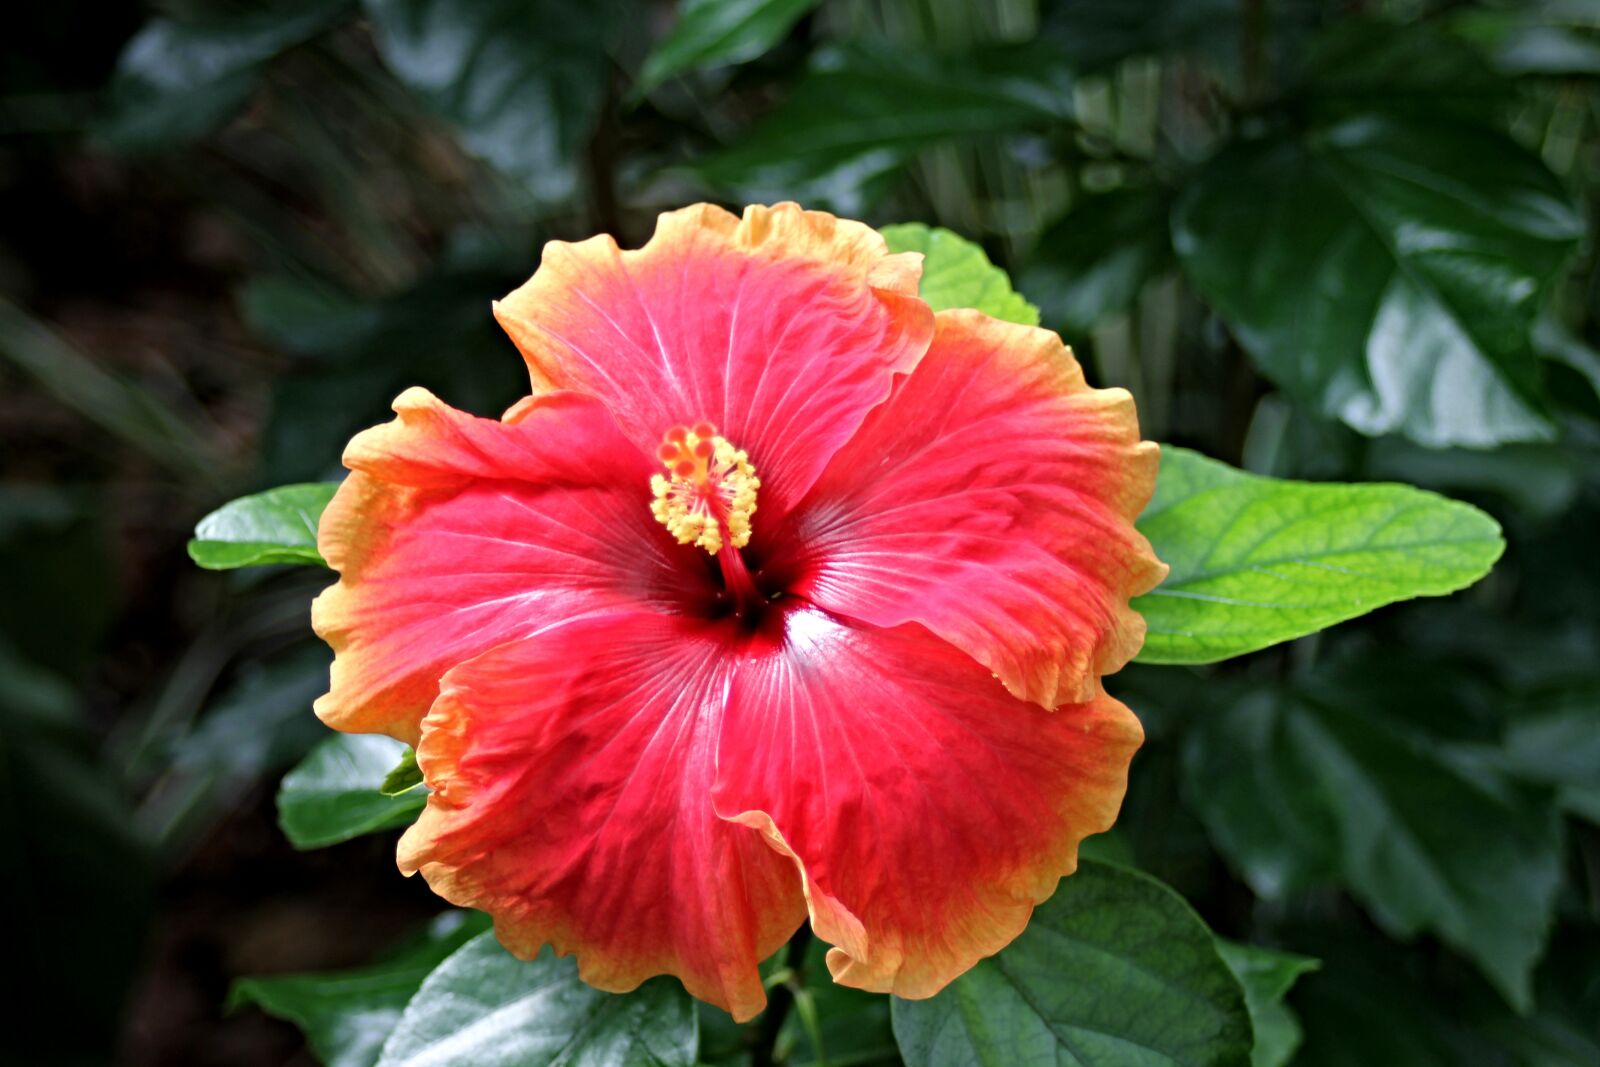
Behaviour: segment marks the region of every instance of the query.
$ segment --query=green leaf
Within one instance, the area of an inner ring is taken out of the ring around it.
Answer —
[[[386,796],[397,796],[411,791],[423,784],[423,776],[417,761],[415,749],[407,745],[397,764],[388,771],[380,786],[380,791]]]
[[[664,977],[651,980],[632,993],[620,996],[595,990],[579,980],[574,959],[557,957],[547,946],[534,961],[520,961],[506,952],[489,932],[465,944],[425,980],[384,1045],[379,1067],[542,1067],[559,1064],[648,1064],[654,1067],[690,1067],[695,1060],[698,1035],[694,1004],[678,983]]]
[[[1282,1001],[1299,977],[1320,966],[1315,959],[1275,950],[1218,939],[1218,951],[1243,988],[1254,1032],[1254,1044],[1251,1060],[1252,1067],[1282,1067],[1289,1062],[1302,1037],[1301,1028],[1293,1013]]]
[[[1424,119],[1365,114],[1306,135],[1246,143],[1224,152],[1203,169],[1178,204],[1173,221],[1174,245],[1185,268],[1266,374],[1299,400],[1369,435],[1397,432],[1429,446],[1493,446],[1504,441],[1551,438],[1530,331],[1550,288],[1585,231],[1582,217],[1559,182],[1539,160],[1502,133],[1443,116]]]
[[[1416,692],[1389,697],[1360,660],[1342,674],[1325,670],[1290,687],[1220,695],[1216,706],[1197,717],[1184,754],[1190,795],[1213,840],[1259,895],[1272,899],[1332,882],[1346,885],[1391,935],[1400,939],[1431,931],[1472,959],[1515,1007],[1529,1005],[1529,975],[1549,933],[1561,874],[1562,838],[1559,816],[1538,792],[1521,789],[1502,772],[1458,754],[1448,742],[1414,727]]]
[[[323,847],[366,834],[410,824],[426,804],[426,792],[409,790],[396,794],[386,793],[392,768],[407,750],[401,743],[380,735],[336,735],[323,740],[282,781],[277,797],[279,824],[293,845],[300,850]]]
[[[677,21],[671,32],[656,46],[645,63],[639,78],[641,91],[647,91],[668,78],[688,70],[741,63],[759,57],[783,39],[798,20],[818,5],[821,0],[684,0],[679,6]]]
[[[326,565],[316,547],[318,519],[339,486],[335,483],[308,483],[284,486],[232,501],[202,518],[188,547],[190,557],[202,568],[227,569],[275,563]]]
[[[99,139],[113,149],[130,152],[160,150],[193,141],[224,123],[241,107],[255,87],[260,67],[278,54],[315,36],[343,15],[354,0],[293,0],[250,12],[190,22],[157,17],[146,24],[123,49],[109,87],[109,110],[95,129]]]
[[[1600,825],[1600,682],[1591,677],[1550,687],[1526,696],[1509,721],[1504,745],[1506,765],[1522,780],[1543,784],[1557,791],[1557,803],[1565,810]]]
[[[1171,259],[1167,196],[1156,189],[1130,189],[1085,197],[1040,236],[1031,259],[1019,276],[1019,285],[1038,302],[1046,321],[1065,332],[1082,335],[1108,315],[1131,307],[1145,283],[1168,266]]]
[[[312,1049],[326,1067],[372,1067],[404,1009],[429,973],[470,939],[487,930],[488,918],[477,912],[453,911],[440,915],[418,939],[388,959],[368,967],[345,971],[248,978],[235,983],[228,998],[229,1011],[251,1002],[272,1015],[292,1022],[304,1032]]]
[[[1164,446],[1155,497],[1137,522],[1171,572],[1160,587],[1132,602],[1148,623],[1148,637],[1138,659],[1153,663],[1204,663],[1235,656],[1316,631],[1401,599],[1454,592],[1483,577],[1505,547],[1497,522],[1476,508],[1412,487],[1390,484],[1309,483],[1253,476],[1179,447]]]
[[[1026,931],[998,955],[982,961],[930,1000],[893,1002],[894,1031],[908,1067],[962,1067],[997,1064],[1068,1063],[1094,1067],[1139,1063],[1170,1065],[1242,1065],[1250,1062],[1251,1028],[1243,991],[1219,955],[1210,931],[1181,897],[1154,879],[1128,869],[1086,860],[1035,913]]]
[[[608,76],[607,35],[618,21],[606,0],[485,0],[468,4],[445,0],[364,0],[381,56],[392,71],[432,111],[458,129],[464,146],[522,184],[535,199],[547,202],[566,200],[577,192],[582,154],[601,111]]]
[[[1240,5],[1234,0],[1057,0],[1047,6],[1040,31],[1070,58],[1075,68],[1087,72],[1105,70],[1130,57],[1214,46],[1233,47],[1239,36]]]
[[[975,308],[995,318],[1030,326],[1039,325],[1039,311],[1013,290],[1010,280],[1004,271],[993,265],[979,245],[943,228],[931,228],[921,223],[907,223],[885,227],[881,231],[893,253],[918,252],[925,256],[918,294],[936,311],[952,308]]]
[[[729,148],[699,163],[700,174],[713,185],[736,190],[747,200],[798,198],[855,214],[884,190],[888,179],[921,148],[947,140],[1058,126],[1071,116],[1072,81],[1059,56],[1048,50],[1009,47],[951,54],[857,45],[820,50],[786,100]]]

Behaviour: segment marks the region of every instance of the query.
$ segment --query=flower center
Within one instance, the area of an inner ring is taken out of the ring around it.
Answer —
[[[657,454],[670,474],[652,476],[652,513],[681,544],[695,544],[715,557],[724,547],[743,548],[749,541],[760,481],[746,453],[716,434],[716,427],[702,421],[691,427],[675,426],[666,433]]]

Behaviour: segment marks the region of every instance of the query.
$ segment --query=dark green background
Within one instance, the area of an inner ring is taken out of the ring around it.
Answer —
[[[1102,851],[1175,885],[1220,934],[1322,958],[1288,998],[1306,1030],[1298,1064],[1592,1064],[1600,1060],[1600,524],[1600,283],[1592,223],[1600,181],[1600,3],[1314,2],[1310,0],[847,0],[778,4],[727,37],[647,58],[675,23],[672,3],[523,0],[124,4],[59,2],[8,10],[0,95],[0,875],[11,932],[6,960],[7,1052],[27,1063],[311,1063],[292,1027],[222,1006],[238,976],[361,964],[436,911],[423,886],[397,877],[383,834],[310,854],[290,851],[273,821],[275,781],[322,733],[308,709],[327,671],[305,615],[320,572],[199,573],[182,548],[196,518],[237,493],[335,475],[340,445],[410,383],[484,414],[509,404],[525,381],[487,306],[533,270],[541,241],[606,231],[637,244],[658,211],[690,201],[792,198],[878,223],[926,220],[980,241],[1078,351],[1096,382],[1133,388],[1147,434],[1279,477],[1410,481],[1479,503],[1506,526],[1509,552],[1490,579],[1455,599],[1406,606],[1218,668],[1134,668],[1114,683],[1147,724],[1125,817]]]

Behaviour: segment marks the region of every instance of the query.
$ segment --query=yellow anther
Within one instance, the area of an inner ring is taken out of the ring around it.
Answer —
[[[652,513],[681,544],[694,544],[715,556],[727,543],[738,549],[748,544],[760,481],[746,453],[716,434],[715,426],[701,422],[692,427],[676,426],[667,432],[657,454],[670,474],[652,476]]]

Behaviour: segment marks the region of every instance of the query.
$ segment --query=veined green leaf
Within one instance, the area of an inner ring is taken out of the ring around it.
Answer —
[[[1174,210],[1174,245],[1188,274],[1228,321],[1240,341],[1266,373],[1298,399],[1370,436],[1397,432],[1426,445],[1487,447],[1507,441],[1550,438],[1554,429],[1546,415],[1531,330],[1552,285],[1586,230],[1581,215],[1553,173],[1508,136],[1458,118],[1358,114],[1306,135],[1241,144],[1208,163]]]
[[[343,971],[250,978],[236,982],[229,994],[229,1009],[253,1002],[271,1015],[291,1021],[305,1033],[309,1044],[326,1067],[372,1067],[406,1005],[432,970],[470,939],[484,932],[489,925],[487,915],[459,910],[441,914],[421,936],[388,959],[367,967]]]
[[[893,1000],[894,1032],[908,1067],[978,1067],[993,1064],[1060,1063],[1109,1066],[1134,1062],[1177,1066],[1240,1067],[1250,1062],[1251,1026],[1244,993],[1218,951],[1211,932],[1181,897],[1157,881],[1135,871],[1086,860],[1035,913],[1027,929],[1007,949],[981,962],[930,1000]]]
[[[282,780],[277,799],[280,826],[296,849],[320,848],[362,835],[409,824],[426,805],[426,792],[410,789],[396,793],[384,792],[391,770],[408,749],[400,742],[378,735],[337,734],[321,742]]]
[[[1484,576],[1505,548],[1497,522],[1476,508],[1419,489],[1393,484],[1308,483],[1253,476],[1179,447],[1165,446],[1155,497],[1137,523],[1172,571],[1160,587],[1132,602],[1148,623],[1148,637],[1138,659],[1152,663],[1206,663],[1234,656],[1317,631],[1401,599],[1454,592]]]
[[[948,230],[917,223],[908,223],[884,227],[881,231],[893,253],[920,252],[925,256],[918,294],[936,311],[952,308],[975,308],[995,318],[1031,326],[1039,325],[1039,311],[1013,290],[1010,280],[1004,271],[992,264],[980,246]]]
[[[316,548],[318,520],[338,487],[337,483],[305,483],[285,486],[232,501],[201,519],[187,549],[195,563],[210,570],[279,563],[326,565]]]
[[[411,1000],[383,1048],[378,1067],[547,1067],[577,1063],[650,1065],[654,1067],[689,1067],[694,1063],[699,1035],[693,1003],[678,982],[657,977],[626,996],[597,991],[580,981],[573,958],[557,958],[548,946],[534,961],[521,961],[510,955],[488,932],[465,944],[431,973]]]

